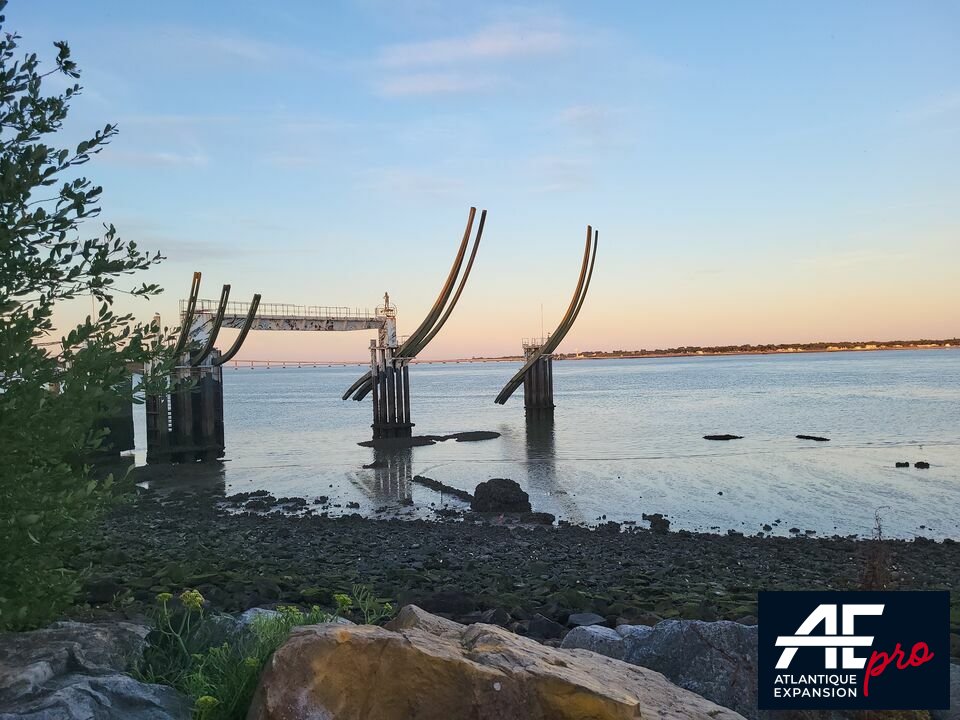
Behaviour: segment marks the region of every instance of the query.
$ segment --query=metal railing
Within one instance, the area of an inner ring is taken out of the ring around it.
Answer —
[[[308,306],[278,303],[260,303],[256,317],[284,318],[312,318],[358,320],[377,320],[385,315],[382,308],[372,311],[368,308],[352,308],[345,306]],[[218,309],[219,301],[198,299],[196,306],[196,314],[215,314]],[[249,304],[245,302],[227,302],[225,315],[245,316],[249,310]],[[186,311],[187,301],[180,300],[180,312],[182,316]]]
[[[532,348],[538,348],[545,344],[550,337],[549,333],[546,337],[522,338],[522,346],[525,350]]]

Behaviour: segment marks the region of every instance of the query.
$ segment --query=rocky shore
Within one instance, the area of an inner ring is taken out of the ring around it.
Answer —
[[[83,601],[74,614],[80,618],[99,608],[137,613],[160,592],[196,588],[220,611],[232,612],[279,603],[332,605],[331,595],[361,582],[398,606],[412,603],[460,622],[491,621],[521,634],[555,639],[577,624],[653,623],[670,618],[755,622],[758,589],[858,589],[882,576],[887,587],[906,589],[953,589],[960,581],[960,543],[923,540],[870,542],[841,538],[789,538],[666,532],[609,524],[594,528],[573,526],[513,525],[507,517],[494,515],[483,521],[372,520],[353,515],[341,517],[233,510],[216,491],[202,489],[167,493],[145,490],[104,519],[100,536],[73,559],[74,568],[93,568]],[[960,632],[960,606],[955,599],[951,616],[952,632]]]

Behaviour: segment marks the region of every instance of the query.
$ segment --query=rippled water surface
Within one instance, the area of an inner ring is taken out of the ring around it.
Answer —
[[[336,503],[359,502],[364,513],[383,506],[402,507],[403,498],[412,496],[420,515],[441,502],[440,494],[409,482],[416,473],[468,490],[489,477],[512,477],[528,490],[534,507],[572,521],[639,520],[642,513],[665,513],[676,528],[755,531],[779,518],[778,533],[794,527],[823,534],[869,534],[876,508],[881,507],[886,535],[960,536],[960,350],[947,350],[555,362],[555,416],[552,426],[525,422],[521,390],[503,407],[492,400],[518,366],[510,363],[420,364],[411,368],[412,412],[416,434],[444,434],[469,430],[495,430],[499,439],[470,443],[447,442],[388,455],[356,444],[370,438],[371,402],[340,401],[341,394],[363,370],[354,366],[306,369],[229,369],[225,371],[226,483],[228,492],[264,488],[277,495],[328,496]],[[742,440],[712,443],[701,436],[722,433],[742,435]],[[797,440],[796,434],[826,435],[828,444]],[[911,467],[919,459],[931,463],[929,471]],[[143,420],[138,416],[138,446],[143,444]],[[895,461],[911,461],[910,469],[895,469]],[[377,459],[380,469],[363,469]]]

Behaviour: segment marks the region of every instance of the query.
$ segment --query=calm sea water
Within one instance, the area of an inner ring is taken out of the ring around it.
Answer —
[[[276,369],[228,369],[225,373],[226,461],[222,472],[228,492],[267,488],[276,495],[327,496],[336,504],[359,503],[365,514],[384,506],[423,516],[441,504],[441,494],[408,482],[417,473],[466,490],[491,477],[512,477],[530,493],[534,508],[574,522],[641,520],[642,513],[665,513],[676,528],[754,533],[779,519],[775,532],[786,535],[792,527],[824,534],[871,534],[876,508],[881,508],[885,534],[896,537],[960,537],[960,350],[912,351],[555,362],[556,415],[552,426],[526,424],[521,390],[503,407],[492,400],[518,366],[509,362],[418,365],[411,368],[412,412],[416,434],[444,434],[475,429],[501,432],[499,439],[470,443],[447,442],[388,455],[356,444],[370,438],[371,403],[339,400],[361,368]],[[711,443],[703,434],[742,434],[743,440]],[[827,436],[829,444],[797,440],[797,433]],[[143,445],[143,416],[138,417],[138,445]],[[919,460],[930,462],[928,471],[911,467]],[[895,461],[910,461],[910,469],[895,469]],[[381,468],[364,469],[376,460]]]

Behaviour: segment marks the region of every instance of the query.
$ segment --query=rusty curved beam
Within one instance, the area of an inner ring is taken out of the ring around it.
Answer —
[[[408,356],[414,357],[438,334],[448,319],[459,300],[471,271],[481,241],[486,215],[486,210],[482,210],[476,237],[466,266],[457,288],[445,312],[427,336],[414,348],[407,351]]]
[[[435,302],[427,316],[414,332],[398,349],[394,357],[412,359],[433,339],[446,322],[458,301],[473,265],[485,222],[486,210],[482,210],[477,236],[466,267],[455,292],[454,287],[461,270],[466,250],[470,240],[477,209],[472,206],[469,211],[467,222],[458,251],[444,284]],[[360,401],[370,392],[373,386],[372,374],[368,371],[355,381],[341,397],[345,401],[352,396],[354,400]]]
[[[442,289],[428,315],[417,329],[398,349],[397,356],[407,356],[408,352],[416,346],[432,329],[447,302],[461,268],[466,250],[469,241],[476,212],[476,207],[470,207],[467,224],[453,264]]]
[[[176,344],[174,348],[174,357],[179,356],[186,345],[194,317],[200,287],[201,277],[201,273],[197,270],[193,275],[190,294],[185,315],[181,323],[180,333]]]
[[[218,307],[208,339],[203,348],[195,354],[190,356],[190,364],[195,367],[201,364],[207,357],[213,348],[222,325],[223,320],[229,298],[231,285],[225,284],[222,289]]]
[[[589,269],[587,275],[578,304],[573,314],[568,321],[565,327],[557,329],[546,344],[547,348],[546,353],[551,353],[558,347],[574,324],[581,310],[591,283],[598,243],[598,231],[594,230],[592,251]]]
[[[563,318],[549,338],[512,378],[508,381],[494,401],[499,404],[504,404],[521,385],[524,377],[531,367],[542,357],[553,352],[569,331],[582,307],[592,275],[595,261],[598,234],[594,234],[592,227],[588,225],[583,259],[577,285],[571,301]]]
[[[213,366],[220,366],[231,360],[239,351],[248,334],[254,322],[261,298],[261,294],[255,294],[253,298],[246,318],[239,334],[230,348],[218,358],[213,359]]]

